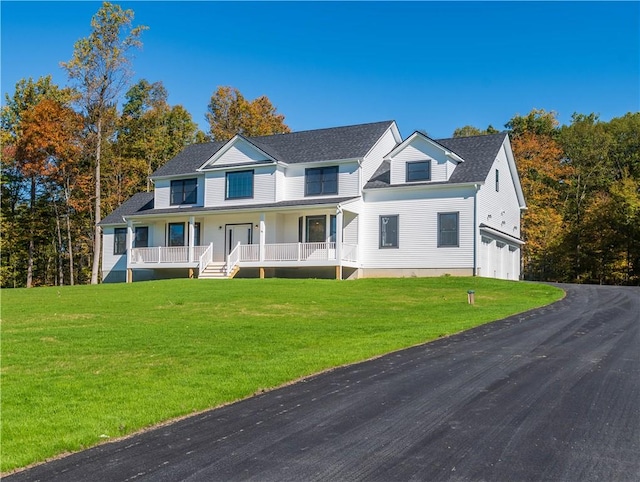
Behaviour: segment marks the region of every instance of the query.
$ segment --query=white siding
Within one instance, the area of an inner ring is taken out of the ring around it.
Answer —
[[[405,190],[385,189],[380,192],[367,193],[365,213],[360,216],[360,253],[364,268],[445,268],[473,268],[474,227],[473,222],[473,193],[471,189],[458,188],[434,189],[427,188],[422,190]],[[459,247],[438,247],[438,213],[450,213],[459,212]],[[399,215],[398,225],[399,247],[379,249],[379,215]]]
[[[313,196],[313,198],[325,198],[356,196],[360,196],[359,176],[358,163],[354,161],[349,163],[340,164],[338,175],[338,195],[334,194],[323,196]],[[308,199],[312,197],[305,197],[305,172],[307,168],[322,167],[318,165],[304,164],[306,165],[290,165],[287,169],[285,175],[285,200],[297,200]],[[329,166],[332,164],[324,164],[321,166]]]
[[[364,186],[371,178],[381,164],[385,156],[397,145],[392,130],[389,128],[372,149],[365,157],[362,162],[361,167],[362,173],[361,178],[362,186]]]
[[[345,211],[343,215],[343,222],[344,226],[343,235],[343,243],[357,245],[358,243],[358,238],[359,218],[357,214],[351,212]]]
[[[440,182],[448,180],[456,165],[454,162],[447,158],[443,150],[433,145],[421,138],[417,137],[391,158],[391,167],[390,178],[391,184],[402,184],[406,182],[406,166],[407,162],[426,160],[431,160],[431,181],[436,182]]]
[[[127,266],[126,256],[125,254],[119,255],[113,255],[114,247],[114,233],[115,227],[111,226],[106,226],[102,229],[103,235],[102,266],[103,278],[106,278],[107,274],[112,271],[125,271]],[[126,227],[124,224],[118,227]]]
[[[276,180],[276,169],[272,164],[271,166],[250,168],[254,171],[254,190],[252,198],[225,200],[226,190],[226,171],[216,171],[206,173],[205,187],[206,207],[217,207],[241,205],[262,204],[275,202],[276,198],[275,190]]]
[[[275,194],[275,201],[278,202],[285,200],[285,185],[286,181],[284,168],[279,166],[278,166],[275,172],[275,182],[274,186]]]
[[[217,158],[213,164],[209,164],[208,167],[219,165],[225,165],[244,164],[253,162],[269,160],[269,159],[266,155],[244,140],[238,139],[223,153]]]
[[[504,149],[502,147],[489,173],[484,185],[480,189],[478,193],[478,224],[483,223],[495,229],[520,239],[520,218],[521,214],[513,181]],[[495,174],[497,169],[499,173],[499,191],[496,191],[495,182]]]
[[[159,209],[170,208],[170,180],[166,179],[165,179],[155,181],[154,198],[154,208]]]

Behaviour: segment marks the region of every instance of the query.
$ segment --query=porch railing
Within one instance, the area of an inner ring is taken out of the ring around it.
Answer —
[[[163,246],[143,248],[131,248],[130,264],[156,264],[197,263],[199,259],[212,245],[208,246],[195,246],[192,248],[183,246],[177,247],[163,247]],[[190,249],[192,250],[190,255]]]
[[[241,248],[242,245],[238,242],[236,246],[229,254],[227,258],[226,269],[226,274],[228,278],[238,264],[240,260]]]
[[[264,261],[300,261],[323,260],[336,260],[336,249],[335,242],[315,242],[313,243],[286,243],[264,244]],[[240,245],[239,258],[239,262],[255,262],[260,261],[260,245],[254,244],[252,245]]]
[[[200,256],[198,266],[198,275],[200,276],[205,269],[208,265],[208,264],[212,262],[213,258],[213,243],[211,243]]]

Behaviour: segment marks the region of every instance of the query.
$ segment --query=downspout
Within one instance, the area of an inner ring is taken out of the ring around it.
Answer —
[[[475,189],[473,199],[474,204],[473,211],[474,239],[473,237],[473,277],[477,276],[477,243],[479,232],[477,221],[477,194],[479,190],[480,186],[479,184],[474,184]]]

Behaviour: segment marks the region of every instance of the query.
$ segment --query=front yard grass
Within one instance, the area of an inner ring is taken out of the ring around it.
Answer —
[[[563,292],[548,285],[469,278],[446,278],[368,279],[355,281],[273,279],[217,281],[185,279],[129,284],[2,290],[1,367],[2,418],[0,471],[4,472],[131,433],[169,419],[223,404],[325,369],[354,362],[444,336],[560,299]],[[467,304],[468,289],[475,290],[475,306]]]

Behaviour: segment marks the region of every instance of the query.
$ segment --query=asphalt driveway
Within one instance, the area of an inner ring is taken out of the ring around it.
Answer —
[[[5,478],[8,482],[29,480],[58,481],[351,481],[355,480],[496,481],[640,481],[640,288],[631,288],[569,285],[565,299],[549,307],[489,324],[449,338],[313,377],[299,383],[126,439],[78,453]]]

